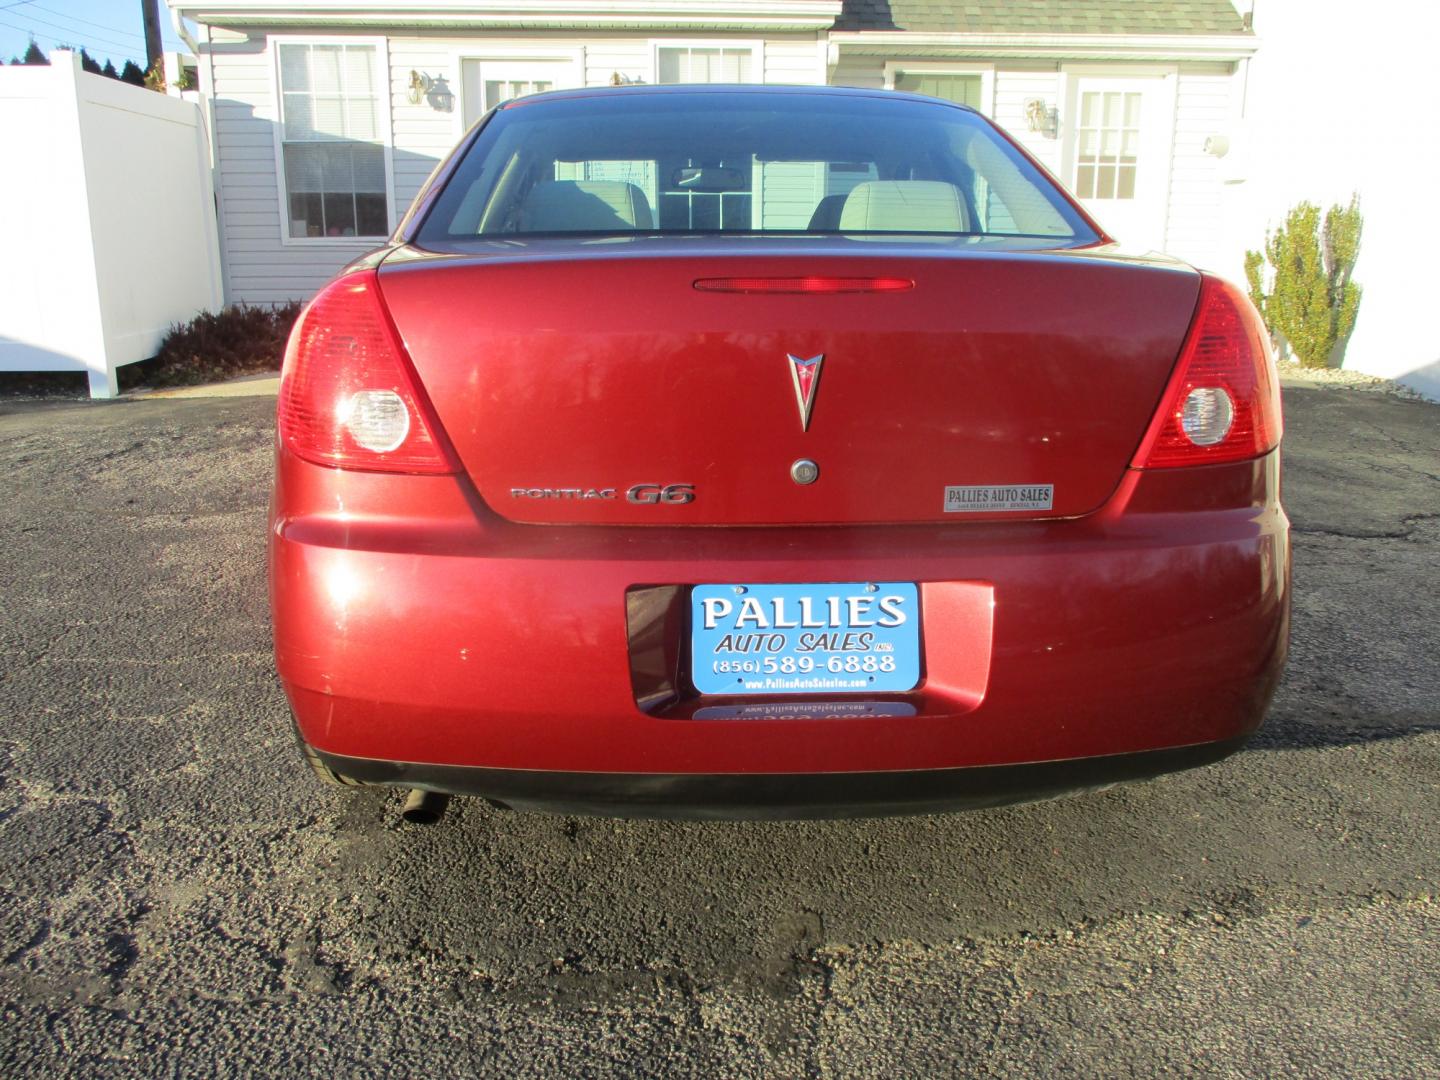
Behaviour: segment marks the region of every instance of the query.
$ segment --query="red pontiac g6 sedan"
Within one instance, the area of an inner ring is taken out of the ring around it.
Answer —
[[[312,300],[290,338],[280,395],[270,554],[277,664],[308,760],[328,779],[486,797],[504,805],[632,815],[794,816],[896,813],[1017,801],[1210,763],[1237,749],[1260,723],[1285,659],[1288,620],[1289,526],[1279,502],[1281,414],[1274,360],[1255,310],[1235,286],[1166,257],[1126,255],[1015,142],[973,110],[919,96],[828,88],[642,87],[538,94],[493,109],[436,171],[387,246],[349,267]]]

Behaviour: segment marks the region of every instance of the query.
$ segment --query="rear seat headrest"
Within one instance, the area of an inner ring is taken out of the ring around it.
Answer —
[[[521,206],[522,231],[537,232],[652,230],[653,222],[648,201],[643,190],[636,185],[621,181],[564,181],[540,181],[531,189]]]
[[[968,212],[959,191],[954,185],[941,181],[913,181],[868,181],[858,184],[847,196],[840,217],[840,229],[859,231],[969,232]]]

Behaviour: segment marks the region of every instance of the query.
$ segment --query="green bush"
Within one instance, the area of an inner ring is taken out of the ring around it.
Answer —
[[[1346,340],[1353,329],[1362,289],[1350,279],[1358,253],[1363,221],[1356,195],[1346,208],[1335,204],[1325,213],[1322,226],[1319,207],[1304,201],[1293,208],[1280,228],[1267,234],[1263,252],[1246,251],[1245,270],[1250,295],[1279,346],[1292,352],[1304,367],[1327,367],[1337,344]]]
[[[172,328],[162,341],[156,358],[118,369],[122,386],[144,385],[159,386],[193,384],[279,370],[289,332],[302,306],[298,301],[276,307],[236,305],[215,313],[202,313],[189,322]]]
[[[163,59],[157,59],[150,69],[145,73],[143,83],[146,88],[156,92],[165,93],[167,89],[163,63]]]

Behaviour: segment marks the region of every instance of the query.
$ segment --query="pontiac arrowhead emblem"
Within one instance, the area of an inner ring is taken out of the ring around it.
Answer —
[[[808,359],[802,359],[787,353],[788,360],[803,429],[807,431],[820,376],[824,355],[821,354]]]

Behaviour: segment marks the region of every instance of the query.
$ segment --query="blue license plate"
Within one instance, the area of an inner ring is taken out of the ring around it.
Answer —
[[[886,693],[912,690],[920,678],[919,600],[915,583],[870,583],[700,585],[692,589],[691,674],[696,690],[706,695]]]

